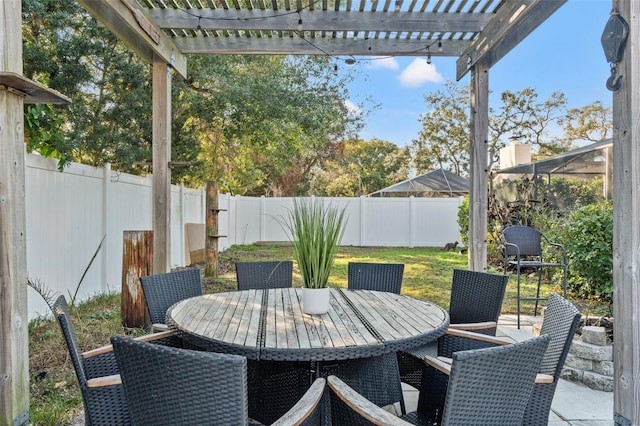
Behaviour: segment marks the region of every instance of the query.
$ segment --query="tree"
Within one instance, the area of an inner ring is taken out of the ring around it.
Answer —
[[[400,148],[391,142],[374,139],[367,141],[357,139],[344,141],[341,157],[325,163],[322,169],[315,172],[311,187],[311,192],[316,195],[335,196],[356,196],[365,195],[407,178],[410,157],[408,148]]]
[[[550,134],[550,129],[565,117],[567,101],[563,93],[557,92],[552,93],[549,99],[543,102],[538,102],[538,94],[534,88],[526,88],[518,92],[505,91],[500,96],[501,104],[497,111],[491,107],[489,111],[489,127],[490,131],[489,156],[490,160],[489,169],[499,162],[499,151],[510,141],[530,144],[534,156],[545,157],[563,152],[569,148],[571,144],[566,144],[562,139]]]
[[[23,34],[24,75],[71,97],[73,103],[66,107],[26,107],[27,128],[26,139],[28,149],[58,158],[61,167],[69,161],[78,161],[97,166],[110,161],[116,170],[131,171],[135,162],[145,158],[150,148],[151,116],[151,95],[149,79],[149,67],[143,63],[108,31],[99,27],[95,20],[73,0],[26,0],[23,4]]]
[[[488,169],[493,168],[499,161],[500,150],[512,141],[531,144],[534,158],[543,158],[563,152],[571,148],[572,143],[578,140],[593,140],[607,135],[610,130],[610,109],[603,108],[599,101],[582,108],[567,111],[567,100],[562,92],[555,92],[546,100],[540,103],[536,89],[526,88],[517,92],[504,91],[501,95],[499,108],[489,108],[489,139],[488,146],[489,160]],[[448,82],[445,86],[445,90],[439,90],[425,97],[428,112],[421,116],[422,128],[418,139],[413,141],[412,148],[414,159],[414,165],[419,173],[439,168],[443,168],[464,176],[468,174],[469,160],[469,116],[468,101],[469,91],[467,87],[460,88],[454,82]],[[557,127],[563,128],[564,133],[557,134]]]
[[[469,90],[467,86],[460,87],[454,82],[449,81],[445,85],[445,91],[439,90],[425,97],[428,112],[420,116],[419,120],[422,124],[422,129],[417,139],[413,141],[412,146],[414,166],[418,175],[438,168],[449,170],[461,176],[467,176],[469,172],[469,149],[470,139],[469,130],[470,122],[468,112]]]
[[[189,79],[175,84],[182,107],[174,119],[176,148],[189,151],[193,138],[203,148],[197,157],[203,166],[189,176],[185,172],[182,176],[195,183],[205,180],[219,180],[222,187],[239,194],[295,195],[304,192],[311,169],[332,157],[340,140],[356,132],[361,125],[362,117],[349,114],[346,106],[347,92],[344,88],[352,75],[339,77],[327,72],[330,67],[330,57],[234,56],[201,56],[190,59]]]
[[[364,117],[350,114],[346,106],[347,84],[355,74],[334,75],[332,57],[242,56],[199,55],[188,58],[188,79],[174,78],[172,89],[172,160],[190,164],[173,170],[172,181],[198,185],[210,180],[218,180],[221,188],[240,194],[267,194],[292,195],[306,191],[311,169],[332,157],[334,148],[340,140],[356,135]],[[24,0],[23,19],[31,24],[23,26],[25,75],[73,97],[71,107],[27,109],[27,141],[29,149],[59,158],[61,166],[71,160],[99,166],[109,161],[114,170],[145,174],[140,165],[151,160],[152,119],[150,67],[106,30],[101,28],[74,0]]]
[[[560,120],[559,123],[563,127],[565,139],[570,142],[578,140],[592,142],[598,142],[607,139],[612,131],[612,107],[604,107],[600,101],[596,101],[591,104],[581,108],[573,108],[568,111],[566,117]]]

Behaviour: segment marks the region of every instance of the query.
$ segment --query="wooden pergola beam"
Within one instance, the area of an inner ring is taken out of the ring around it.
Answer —
[[[457,56],[472,43],[467,40],[443,40],[441,52],[437,47],[437,40],[427,53],[426,46],[435,41],[419,40],[408,40],[368,39],[360,38],[356,40],[350,39],[336,39],[327,37],[319,38],[308,37],[302,38],[297,35],[293,37],[284,38],[256,37],[251,36],[243,38],[231,37],[209,37],[175,38],[175,45],[186,54],[273,54],[320,55],[327,54],[331,55],[360,56],[425,56],[430,55],[434,57],[443,56]]]
[[[294,10],[277,10],[195,9],[185,10],[157,8],[149,11],[149,15],[162,29],[199,30],[263,31],[297,31],[300,20],[305,31],[357,32],[363,31],[384,32],[434,32],[473,33],[478,32],[489,23],[491,18],[489,14],[416,12],[403,12],[386,13],[375,11],[302,10],[298,12]]]
[[[548,18],[568,0],[507,0],[505,4],[500,8],[496,15],[469,48],[462,53],[456,63],[456,77],[459,81],[475,64],[482,63],[489,68],[493,66]]]
[[[149,63],[153,63],[154,55],[160,58],[166,63],[171,65],[174,70],[184,77],[187,75],[186,60],[185,56],[153,21],[135,0],[105,0],[101,1],[91,0],[78,0],[79,4],[129,47]]]

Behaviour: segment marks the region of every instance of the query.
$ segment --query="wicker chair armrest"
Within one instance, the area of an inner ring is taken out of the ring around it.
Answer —
[[[166,331],[164,332],[154,333],[141,336],[134,338],[134,340],[149,342],[152,342],[156,340],[177,337],[173,331]],[[86,359],[112,352],[114,348],[110,344],[88,351],[82,353],[82,358]]]
[[[113,375],[95,378],[87,380],[87,387],[92,388],[102,387],[107,386],[120,385],[122,384],[120,375],[118,374]]]
[[[451,362],[447,362],[445,357],[435,357],[427,356],[424,360],[426,364],[427,364],[444,374],[448,376],[451,372]]]
[[[437,359],[443,362],[448,364],[452,364],[453,361],[452,358],[442,356],[438,356]]]
[[[506,345],[514,343],[513,341],[507,338],[502,338],[483,334],[465,330],[461,330],[449,328],[445,334],[458,337],[471,339],[494,344],[497,345]]]
[[[317,378],[307,392],[303,396],[294,406],[275,422],[271,426],[297,426],[303,423],[313,412],[320,402],[324,393],[326,380],[323,378]]]
[[[86,359],[109,353],[113,351],[113,349],[111,345],[104,345],[106,346],[99,347],[82,353],[82,358]]]
[[[518,245],[513,243],[508,243],[510,242],[503,241],[503,244],[505,249],[510,246],[515,248],[516,252],[516,257],[519,258],[520,256],[520,250]]]
[[[551,375],[546,374],[538,373],[535,380],[535,383],[542,384],[549,384],[554,382],[554,377]]]
[[[412,424],[399,418],[387,411],[377,406],[350,387],[345,383],[335,376],[331,375],[327,380],[329,386],[336,396],[340,399],[355,412],[360,416],[364,418],[376,426],[408,426]]]
[[[493,321],[485,321],[487,322],[468,323],[464,323],[450,324],[449,327],[450,328],[458,330],[479,330],[483,329],[494,328],[497,326],[497,322]]]
[[[553,383],[554,377],[550,375],[540,373],[536,375],[535,383]],[[442,363],[449,365],[449,367],[452,363],[452,358],[442,356],[438,356],[438,357],[434,359],[441,367]],[[425,363],[426,362],[446,374],[448,374],[448,372],[443,371],[435,365],[425,359]],[[448,371],[450,372],[450,366]]]
[[[166,331],[148,334],[134,338],[134,340],[142,341],[147,342],[153,342],[157,340],[162,339],[168,338],[176,336],[174,332],[169,330]]]
[[[151,327],[151,332],[154,333],[169,331],[169,328],[167,324],[159,323],[153,323]]]

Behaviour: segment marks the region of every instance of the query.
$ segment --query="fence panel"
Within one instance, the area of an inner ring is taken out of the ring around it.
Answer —
[[[72,297],[84,272],[104,237],[102,245],[78,290],[78,301],[101,292],[121,292],[123,239],[123,231],[142,231],[152,229],[152,177],[140,177],[112,171],[108,165],[103,169],[73,163],[58,173],[56,160],[27,153],[26,186],[27,230],[27,265],[29,278],[39,281],[49,290]],[[321,201],[346,208],[348,218],[342,244],[357,246],[438,246],[460,239],[456,212],[462,199],[388,198],[326,198]],[[250,244],[261,241],[290,241],[285,224],[293,204],[293,198],[244,197],[219,194],[219,234],[227,236],[219,239],[219,251],[236,244]],[[193,189],[173,185],[171,195],[171,266],[184,266],[186,257],[185,224],[205,222],[205,193],[203,189]],[[49,313],[46,304],[36,292],[28,289],[29,319]]]

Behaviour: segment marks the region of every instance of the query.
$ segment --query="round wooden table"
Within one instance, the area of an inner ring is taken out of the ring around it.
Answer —
[[[390,293],[366,290],[331,289],[331,305],[328,314],[310,315],[302,313],[302,288],[283,288],[265,290],[248,290],[204,295],[184,300],[172,306],[167,313],[167,322],[170,328],[188,342],[211,351],[238,354],[254,360],[311,361],[354,359],[371,357],[419,346],[435,340],[445,332],[449,324],[448,312],[436,305],[407,296]]]

